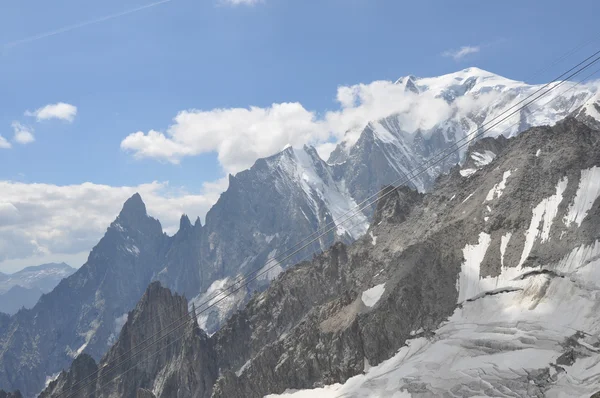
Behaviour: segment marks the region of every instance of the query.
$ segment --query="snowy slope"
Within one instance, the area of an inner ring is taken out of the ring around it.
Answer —
[[[410,397],[433,396],[419,394],[417,386],[421,383],[428,386],[429,395],[444,396],[445,392],[452,391],[455,396],[492,396],[496,397],[535,396],[547,386],[544,397],[588,397],[599,390],[600,376],[600,320],[597,315],[597,300],[600,282],[600,240],[591,245],[582,245],[570,255],[550,267],[565,274],[566,278],[551,278],[543,274],[521,280],[528,271],[514,272],[510,291],[500,294],[485,296],[463,305],[435,332],[435,338],[418,337],[407,341],[395,356],[370,369],[363,375],[355,376],[344,383],[313,390],[292,391],[276,396],[300,398],[305,397]],[[570,364],[564,353],[565,342],[570,342],[582,358]],[[478,261],[477,253],[470,253],[466,261]],[[548,373],[537,371],[548,366]]]
[[[513,168],[514,160],[508,159],[487,169],[484,187],[481,182],[468,185],[477,187],[453,211],[466,217],[483,218],[477,238],[462,247],[463,260],[456,281],[457,305],[452,315],[437,328],[427,333],[417,329],[395,355],[375,366],[366,366],[364,372],[343,382],[319,388],[286,392],[268,397],[429,397],[433,396],[490,397],[537,396],[554,397],[588,397],[600,390],[600,318],[597,313],[600,294],[600,231],[596,227],[600,197],[600,179],[597,148],[577,153],[565,148],[569,162],[588,164],[579,170],[566,166],[560,171],[552,168],[556,158],[542,159],[544,166],[535,165],[543,152],[529,141],[527,150],[531,169]],[[531,202],[531,208],[522,213],[517,200],[542,167],[557,181]],[[519,229],[504,220],[515,218],[517,214],[530,214]],[[490,272],[489,264],[500,264],[499,270]]]
[[[412,185],[421,191],[429,190],[438,174],[448,171],[455,164],[465,160],[466,146],[462,147],[458,154],[450,154],[450,150],[473,139],[475,132],[486,131],[481,137],[512,137],[533,126],[551,125],[576,111],[593,121],[600,120],[600,107],[594,98],[598,91],[598,81],[576,86],[571,82],[564,83],[556,82],[546,88],[542,85],[532,85],[516,81],[476,68],[468,68],[461,71],[437,77],[421,78],[410,76],[399,79],[396,84],[405,88],[405,95],[392,97],[391,101],[397,101],[396,113],[390,105],[391,114],[383,119],[370,122],[360,134],[353,130],[348,132],[329,159],[330,164],[342,164],[347,161],[345,177],[356,200],[366,198],[353,185],[366,186],[368,179],[376,180],[379,185],[390,184],[402,175],[408,175],[422,164],[437,159],[435,155],[446,150],[449,156],[413,179]],[[479,167],[491,161],[493,154],[484,152],[475,155]],[[516,111],[551,87],[558,87],[521,111]],[[362,178],[353,177],[361,172],[360,165],[367,165],[371,170],[371,174]],[[477,168],[469,168],[464,171],[464,177],[470,176]],[[385,162],[372,160],[384,158]],[[373,190],[371,186],[362,190]]]
[[[277,157],[278,166],[288,175],[283,181],[296,186],[302,191],[314,214],[317,215],[323,212],[330,214],[336,226],[338,236],[348,235],[351,239],[356,239],[364,234],[368,227],[368,220],[361,212],[352,218],[351,227],[346,227],[343,223],[351,212],[356,208],[357,204],[346,187],[344,181],[335,181],[332,169],[324,162],[320,158],[314,149],[306,146],[301,149],[287,149],[288,156]]]

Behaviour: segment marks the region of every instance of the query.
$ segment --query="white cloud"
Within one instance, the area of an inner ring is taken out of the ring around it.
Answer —
[[[295,146],[314,141],[325,141],[329,134],[317,120],[314,112],[307,111],[300,103],[274,104],[267,108],[252,107],[248,108],[216,109],[211,111],[193,110],[182,111],[175,117],[174,122],[165,133],[152,130],[145,134],[141,131],[131,134],[122,141],[121,148],[133,152],[137,158],[148,157],[163,159],[177,164],[182,157],[216,151],[220,162],[226,172],[234,173],[250,166],[257,159],[277,152],[288,143]]]
[[[201,219],[218,198],[219,194],[227,187],[227,179],[206,184],[201,194],[193,194],[169,187],[167,183],[154,182],[137,186],[116,187],[87,183],[77,185],[61,186],[46,184],[29,184],[11,181],[0,181],[0,191],[2,195],[0,199],[0,271],[4,272],[50,261],[81,261],[72,265],[81,266],[89,251],[100,239],[108,226],[118,214],[125,200],[138,191],[147,205],[148,213],[160,220],[166,232],[172,234],[177,231],[182,213],[188,214],[192,221],[199,215]]]
[[[477,53],[481,50],[481,46],[463,46],[456,50],[448,50],[443,52],[442,55],[446,57],[451,57],[455,60],[457,61],[461,59],[470,54]]]
[[[7,149],[11,148],[11,144],[2,136],[0,134],[0,149]]]
[[[245,5],[252,6],[264,2],[264,0],[220,0],[221,4],[223,4],[233,6]]]
[[[59,103],[47,105],[34,111],[26,111],[24,115],[35,117],[38,121],[52,119],[57,119],[69,122],[73,122],[74,119],[77,113],[77,107],[73,105],[63,102],[59,102]]]
[[[226,172],[235,173],[251,166],[256,159],[271,155],[281,150],[285,145],[300,146],[307,144],[315,145],[324,156],[333,149],[332,142],[338,141],[348,132],[346,139],[350,141],[356,139],[368,121],[383,118],[399,112],[411,112],[402,120],[407,129],[430,127],[450,112],[448,103],[427,93],[419,95],[405,90],[403,86],[387,81],[376,81],[372,83],[338,87],[337,98],[340,105],[340,110],[328,112],[319,117],[316,112],[307,110],[299,103],[282,103],[263,108],[258,107],[205,110],[187,110],[179,113],[164,133],[152,129],[146,133],[139,131],[128,136],[121,142],[121,149],[131,152],[138,158],[154,158],[177,163],[184,157],[216,151],[220,163]]]
[[[13,121],[12,126],[14,134],[13,139],[16,142],[20,144],[27,144],[35,141],[33,134],[33,129],[30,127],[24,125],[17,121]]]

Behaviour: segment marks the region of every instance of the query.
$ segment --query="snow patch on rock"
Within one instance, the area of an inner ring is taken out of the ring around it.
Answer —
[[[525,233],[525,244],[519,264],[520,267],[525,261],[529,255],[537,238],[541,238],[541,241],[544,242],[548,240],[551,226],[558,211],[558,207],[563,199],[563,195],[568,183],[567,177],[565,177],[556,185],[556,194],[549,197],[543,200],[534,208],[530,225],[528,229]],[[542,221],[543,223],[541,232],[539,228]]]
[[[377,240],[377,236],[374,235],[372,231],[370,231],[369,234],[370,238],[371,236],[371,241],[372,245],[376,245]]]
[[[368,307],[374,307],[380,299],[383,294],[385,290],[385,283],[374,286],[367,290],[362,293],[361,298],[362,302]]]
[[[506,184],[508,179],[512,173],[510,170],[504,172],[502,180],[497,184],[495,184],[493,188],[489,191],[486,197],[486,201],[490,201],[496,198],[500,198],[503,194],[503,190],[506,188]]]
[[[476,163],[474,164],[478,167],[482,167],[492,162],[496,156],[494,152],[487,150],[483,152],[484,153],[475,152],[471,154],[471,158]]]
[[[564,220],[565,224],[569,227],[572,223],[576,223],[580,227],[583,220],[597,199],[600,195],[600,167],[595,166],[591,168],[581,171],[581,177],[576,195],[573,202],[570,206]]]
[[[475,173],[478,170],[476,169],[462,169],[464,170],[460,170],[460,172],[461,176],[466,177],[468,177]]]

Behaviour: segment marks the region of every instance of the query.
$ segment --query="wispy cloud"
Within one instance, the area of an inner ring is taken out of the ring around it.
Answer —
[[[120,17],[163,4],[172,1],[170,0],[163,0],[117,13],[90,20],[67,26],[54,30],[46,32],[33,36],[21,39],[6,43],[3,46],[5,49],[32,42],[81,28],[91,25],[96,24]]]
[[[77,113],[77,107],[73,105],[66,103],[61,102],[54,104],[49,104],[34,111],[26,111],[25,116],[35,117],[38,121],[52,119],[57,119],[69,122],[73,122],[74,119]]]
[[[220,3],[225,5],[234,6],[244,5],[251,6],[261,3],[264,3],[264,0],[220,0]]]
[[[449,50],[442,52],[442,56],[448,57],[452,57],[455,61],[457,61],[461,59],[470,54],[472,54],[480,52],[481,48],[481,46],[463,46],[456,50]]]
[[[24,125],[17,121],[13,121],[12,126],[14,133],[13,140],[20,144],[28,144],[36,140],[34,136],[32,128]]]

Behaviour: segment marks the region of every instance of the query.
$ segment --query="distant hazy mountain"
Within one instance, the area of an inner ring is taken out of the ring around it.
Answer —
[[[6,274],[0,273],[0,311],[9,314],[15,313],[22,308],[29,308],[33,307],[42,294],[50,292],[63,278],[67,277],[77,270],[64,263],[49,263],[43,265],[28,267],[22,270],[12,274]]]

